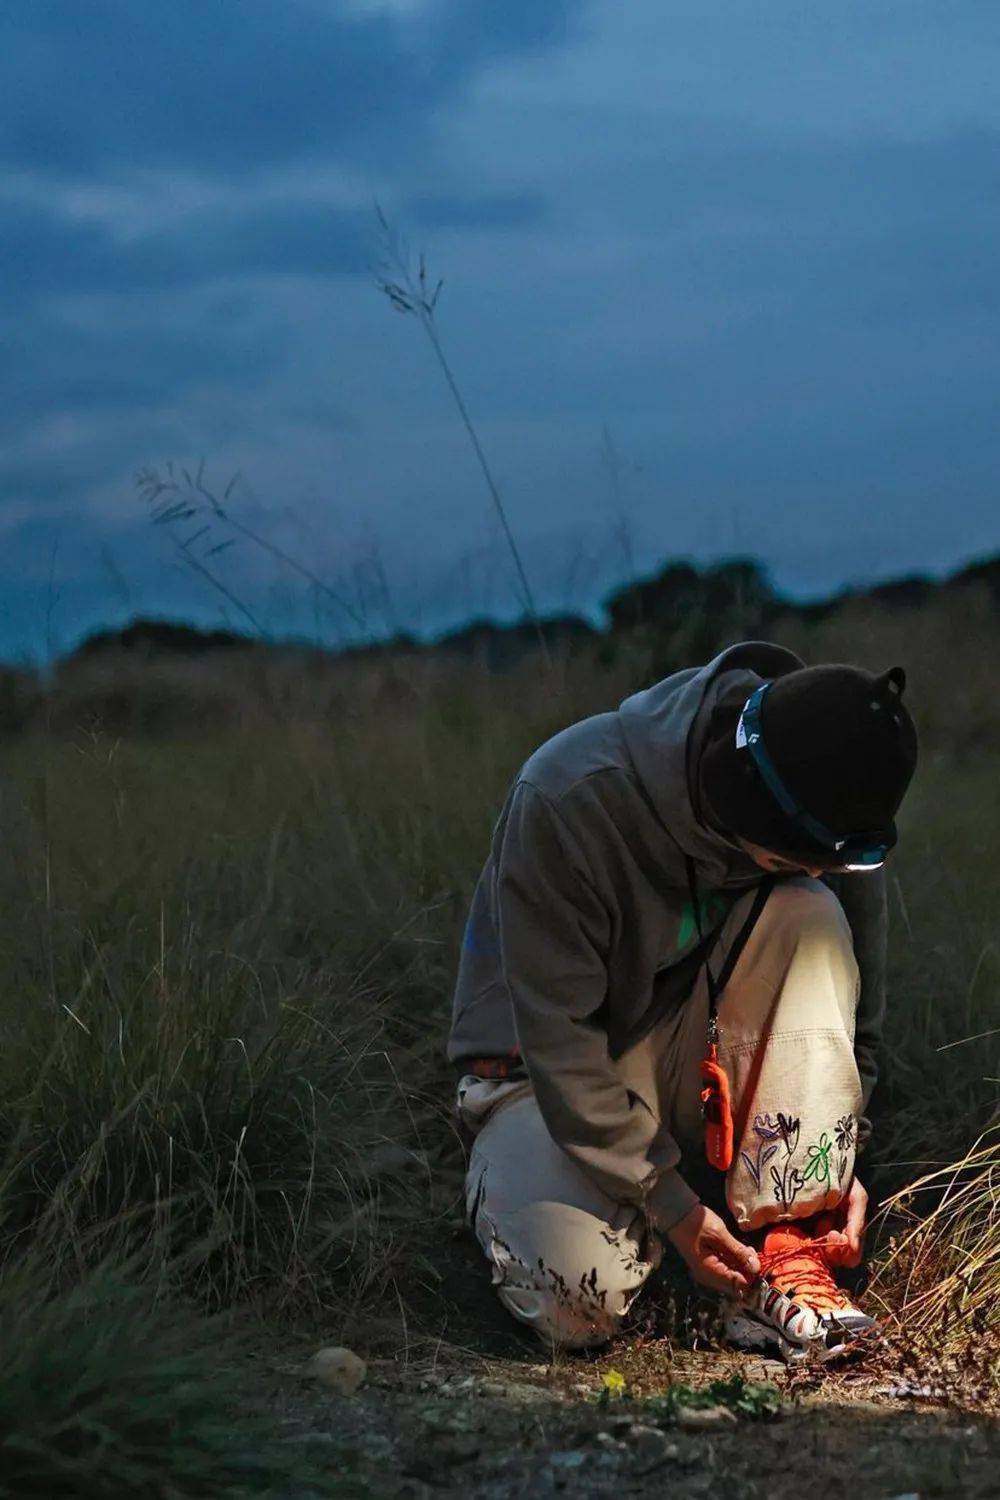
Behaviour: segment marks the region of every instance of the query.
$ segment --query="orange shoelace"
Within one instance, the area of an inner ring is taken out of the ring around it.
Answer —
[[[818,1313],[841,1311],[851,1306],[850,1299],[834,1280],[826,1256],[826,1249],[834,1242],[829,1236],[811,1237],[802,1230],[790,1226],[769,1231],[760,1252],[761,1275],[786,1296],[805,1303]]]

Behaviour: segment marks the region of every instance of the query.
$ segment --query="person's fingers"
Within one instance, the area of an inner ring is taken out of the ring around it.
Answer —
[[[756,1251],[732,1235],[717,1215],[703,1212],[702,1222],[697,1231],[686,1244],[678,1240],[676,1230],[673,1239],[689,1266],[693,1278],[700,1284],[718,1292],[738,1295],[749,1287],[759,1275],[760,1265]]]
[[[864,1232],[867,1213],[867,1194],[862,1189],[852,1193],[848,1208],[845,1230],[852,1249],[859,1249]]]
[[[850,1197],[845,1228],[854,1265],[859,1260],[861,1255],[866,1222],[868,1201],[867,1194],[860,1184],[855,1182]]]
[[[829,1263],[835,1266],[850,1268],[857,1266],[862,1258],[860,1248],[854,1250],[846,1235],[841,1236],[839,1242],[830,1245],[827,1252]]]
[[[692,1275],[697,1282],[710,1290],[722,1293],[730,1292],[731,1286],[731,1273],[713,1256],[703,1256],[692,1269]]]
[[[833,1265],[851,1269],[856,1267],[861,1263],[862,1255],[862,1246],[860,1242],[856,1248],[852,1248],[848,1242],[843,1247],[832,1249],[829,1254],[829,1261]]]
[[[730,1265],[717,1254],[709,1252],[702,1256],[694,1277],[705,1286],[720,1293],[736,1295],[748,1289],[752,1279]]]
[[[745,1244],[730,1234],[723,1228],[719,1234],[718,1252],[726,1263],[750,1280],[756,1279],[760,1272],[760,1261],[755,1248]]]
[[[839,1217],[844,1229],[830,1233],[829,1258],[832,1264],[849,1268],[853,1268],[860,1264],[862,1258],[868,1199],[867,1194],[863,1187],[855,1180],[848,1195],[839,1206]]]

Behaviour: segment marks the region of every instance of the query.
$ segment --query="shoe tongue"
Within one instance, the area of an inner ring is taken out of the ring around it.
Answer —
[[[813,1237],[805,1228],[793,1223],[774,1226],[767,1231],[762,1248],[765,1254],[772,1254],[790,1249],[812,1241]]]

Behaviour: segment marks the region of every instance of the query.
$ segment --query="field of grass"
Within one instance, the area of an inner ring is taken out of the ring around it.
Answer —
[[[662,675],[670,647],[626,636],[548,667],[533,659],[503,677],[426,657],[346,663],[336,689],[314,703],[301,682],[249,701],[237,721],[201,731],[190,714],[170,734],[119,737],[55,699],[51,724],[1,746],[0,1095],[0,1313],[20,1305],[23,1277],[49,1312],[30,1337],[61,1340],[58,1312],[127,1260],[129,1294],[148,1298],[132,1325],[137,1348],[165,1305],[205,1318],[239,1307],[294,1325],[322,1324],[325,1342],[372,1343],[387,1321],[408,1319],[414,1282],[434,1285],[426,1247],[456,1221],[463,1155],[451,1125],[443,1043],[464,910],[509,778],[541,739]],[[972,1162],[948,1174],[996,1119],[1000,1092],[1000,883],[994,865],[1000,834],[996,779],[1000,718],[994,662],[1000,629],[988,599],[972,593],[918,613],[849,607],[817,626],[790,625],[774,633],[810,661],[849,660],[878,669],[902,661],[923,747],[891,869],[890,1012],[868,1182],[878,1197],[931,1178],[897,1207],[876,1290],[891,1315],[911,1301],[938,1346],[961,1351],[973,1330],[997,1363],[1000,1226],[994,1205],[1000,1145],[989,1133]],[[23,1403],[4,1390],[34,1378],[11,1362],[0,1377],[0,1470],[24,1426]],[[127,1327],[110,1355],[95,1351],[94,1383],[128,1378]],[[226,1493],[206,1437],[206,1486],[176,1493]],[[232,696],[233,668],[223,661],[215,683]],[[197,693],[211,700],[213,673],[201,667]],[[43,1485],[30,1493],[104,1493]],[[265,1480],[243,1478],[247,1493],[265,1493]]]

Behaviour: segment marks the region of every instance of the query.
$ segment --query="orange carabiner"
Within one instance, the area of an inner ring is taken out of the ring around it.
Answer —
[[[703,1117],[705,1121],[705,1149],[709,1164],[721,1171],[728,1171],[733,1159],[734,1131],[728,1077],[718,1060],[716,1043],[710,1041],[707,1054],[701,1061],[701,1077],[703,1086],[700,1093]]]

